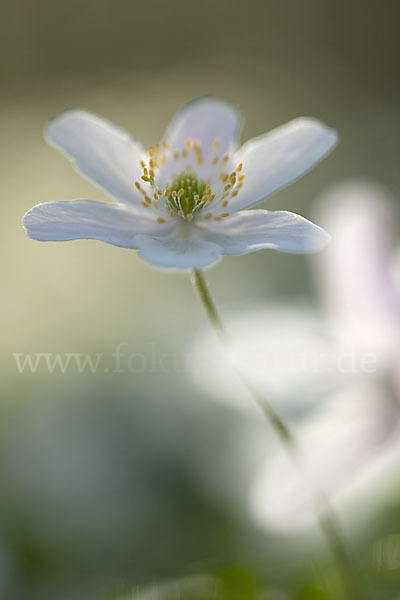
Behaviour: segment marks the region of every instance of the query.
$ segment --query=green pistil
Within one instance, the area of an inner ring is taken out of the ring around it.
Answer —
[[[197,175],[191,172],[182,172],[173,182],[171,186],[171,194],[169,197],[169,202],[173,210],[177,211],[181,210],[186,214],[192,214],[195,209],[202,204],[202,198],[206,195],[207,187],[206,182],[198,179]],[[172,192],[176,191],[177,197],[173,199]],[[179,197],[179,190],[183,190],[183,194]],[[198,200],[194,198],[198,195]]]

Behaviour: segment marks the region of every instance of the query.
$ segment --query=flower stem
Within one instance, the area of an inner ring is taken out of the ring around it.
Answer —
[[[368,597],[363,589],[361,576],[353,556],[348,547],[340,526],[332,508],[325,497],[319,493],[316,502],[316,510],[319,528],[331,553],[342,579],[343,585],[347,592],[347,600],[364,600]],[[261,409],[265,417],[278,435],[285,448],[290,454],[298,467],[302,468],[303,462],[300,448],[292,431],[271,405],[267,402],[244,372],[236,363],[232,365],[236,374],[249,393]],[[229,346],[229,337],[211,296],[201,271],[194,269],[191,279],[192,283],[198,294],[209,319],[216,333],[223,344]]]
[[[262,411],[277,433],[287,446],[294,447],[296,443],[293,435],[287,426],[273,408],[261,396],[258,391],[242,370],[236,365],[234,366],[236,374]],[[197,290],[210,321],[223,344],[229,344],[229,338],[225,328],[216,308],[201,272],[196,269],[192,275],[192,281],[193,285]]]

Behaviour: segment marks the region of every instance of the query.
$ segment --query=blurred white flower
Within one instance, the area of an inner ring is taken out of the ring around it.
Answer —
[[[390,465],[400,459],[399,429],[400,385],[400,295],[393,269],[396,258],[394,236],[391,232],[393,220],[391,200],[387,193],[375,184],[356,181],[336,186],[321,198],[319,216],[321,222],[332,234],[332,244],[313,262],[316,283],[325,305],[324,313],[288,305],[242,312],[227,318],[228,327],[232,334],[232,357],[228,357],[212,342],[208,332],[199,335],[187,360],[196,380],[210,395],[249,410],[252,402],[229,369],[229,358],[239,361],[242,369],[271,404],[287,418],[296,418],[292,425],[303,452],[303,470],[299,470],[278,442],[268,449],[265,463],[260,470],[251,493],[251,510],[257,522],[270,529],[291,530],[295,527],[306,527],[314,522],[316,495],[322,493],[348,507],[368,489],[369,502],[366,506],[373,507],[378,485],[384,488],[392,480]],[[205,356],[207,371],[201,367]]]
[[[48,141],[71,157],[77,168],[117,200],[116,205],[85,200],[46,203],[35,206],[24,216],[23,223],[29,237],[42,241],[64,241],[76,239],[97,239],[120,247],[136,249],[144,260],[158,266],[178,268],[199,268],[214,263],[223,255],[237,255],[269,247],[283,252],[306,253],[318,251],[327,244],[329,237],[323,230],[302,217],[286,211],[272,212],[264,210],[242,212],[296,179],[326,155],[336,143],[336,133],[318,121],[310,118],[300,118],[237,147],[239,116],[231,105],[219,99],[206,98],[190,103],[177,114],[168,128],[161,144],[147,151],[125,132],[95,115],[81,110],[67,111],[49,123],[46,133]]]
[[[284,529],[297,525],[303,527],[315,521],[315,500],[321,492],[350,510],[355,507],[354,500],[368,495],[368,501],[361,510],[357,501],[358,519],[362,519],[363,512],[374,509],[377,500],[393,485],[393,463],[397,471],[400,458],[400,398],[399,373],[400,293],[391,269],[395,256],[391,224],[393,220],[391,199],[383,189],[372,183],[355,181],[336,186],[321,198],[320,211],[322,222],[332,233],[332,245],[317,260],[316,279],[326,303],[332,329],[360,352],[367,352],[375,361],[375,369],[357,372],[344,389],[325,403],[298,428],[297,433],[303,453],[303,472],[299,470],[279,447],[260,472],[252,492],[251,503],[256,520],[270,528]]]
[[[316,262],[315,280],[326,305],[331,322],[343,335],[354,340],[357,346],[373,352],[376,356],[381,369],[394,367],[400,361],[400,284],[395,272],[398,255],[396,251],[398,244],[393,226],[395,219],[393,212],[394,201],[383,187],[374,182],[354,180],[335,186],[321,198],[319,213],[325,226],[329,227],[334,243]]]

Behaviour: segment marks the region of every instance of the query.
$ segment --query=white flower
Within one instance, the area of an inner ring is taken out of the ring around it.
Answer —
[[[250,494],[251,513],[258,523],[268,529],[287,532],[315,525],[315,501],[322,491],[352,526],[360,526],[380,510],[385,496],[394,497],[400,462],[400,325],[399,244],[395,234],[396,219],[393,209],[396,202],[382,187],[372,181],[352,180],[335,185],[320,199],[319,220],[332,234],[332,244],[314,261],[316,286],[324,301],[320,310],[282,303],[234,312],[226,318],[230,334],[232,355],[212,341],[210,332],[202,330],[186,355],[190,372],[199,386],[211,396],[250,411],[253,407],[252,399],[245,394],[240,382],[230,370],[233,358],[259,391],[290,422],[302,451],[301,471],[279,441],[271,439]]]
[[[119,128],[93,114],[79,110],[67,111],[49,123],[46,133],[48,141],[71,157],[78,169],[116,199],[117,204],[80,200],[69,202],[53,202],[36,205],[24,216],[23,224],[29,237],[42,241],[63,241],[75,239],[97,239],[120,247],[136,249],[144,260],[161,267],[198,268],[214,263],[223,255],[237,255],[267,247],[286,252],[305,253],[319,251],[330,239],[327,233],[301,216],[285,211],[273,212],[262,210],[242,212],[296,179],[327,154],[337,141],[336,133],[314,119],[299,118],[269,133],[253,139],[237,149],[239,117],[231,105],[219,99],[205,98],[190,103],[177,114],[168,128],[162,142],[146,152],[140,144]]]

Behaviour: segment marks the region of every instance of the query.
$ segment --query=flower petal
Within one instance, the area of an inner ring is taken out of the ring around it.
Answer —
[[[235,162],[243,164],[244,184],[238,195],[231,202],[231,208],[236,211],[252,206],[278,190],[294,181],[324,157],[333,147],[338,139],[335,131],[326,127],[322,122],[309,118],[298,118],[266,134],[250,140],[243,145],[237,152]]]
[[[202,230],[203,238],[215,243],[221,248],[222,254],[236,255],[250,252],[265,248],[270,248],[284,252],[297,253],[310,253],[319,251],[329,242],[330,236],[322,229],[299,215],[285,211],[256,210],[240,212],[220,221],[204,221],[196,226]]]
[[[48,141],[72,159],[77,169],[119,201],[123,203],[140,205],[141,197],[134,184],[135,180],[140,178],[141,172],[140,161],[143,156],[144,152],[140,144],[134,140],[129,134],[107,121],[94,114],[81,110],[71,110],[63,113],[48,123],[45,134]]]
[[[161,235],[169,233],[176,223],[171,222],[159,223],[153,214],[147,215],[135,213],[112,204],[83,200],[68,202],[52,202],[40,204],[29,210],[23,218],[23,225],[29,237],[41,241],[64,241],[78,239],[95,239],[121,247],[128,248],[137,248],[136,239],[137,235],[148,233]]]
[[[184,150],[187,139],[196,140],[200,143],[204,156],[211,156],[214,152],[214,143],[217,139],[220,145],[218,151],[221,156],[235,146],[240,122],[240,116],[234,107],[228,102],[218,98],[206,97],[191,102],[186,105],[175,115],[166,132],[164,138],[173,150]]]
[[[390,363],[399,359],[400,319],[400,288],[394,274],[399,271],[395,262],[395,227],[396,219],[393,208],[396,202],[385,188],[373,181],[353,179],[341,182],[328,189],[320,199],[319,216],[332,233],[333,241],[329,249],[316,265],[315,279],[334,321],[362,348],[373,350],[373,354],[379,357],[380,365]]]
[[[169,268],[184,269],[202,268],[216,262],[221,257],[221,251],[217,244],[212,241],[204,240],[198,234],[195,227],[188,226],[187,232],[182,233],[177,228],[167,236],[163,237],[150,235],[141,235],[136,238],[137,246],[141,257],[148,262],[156,266]]]

